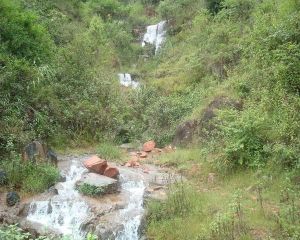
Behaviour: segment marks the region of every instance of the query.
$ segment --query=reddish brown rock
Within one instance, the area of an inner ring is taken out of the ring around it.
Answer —
[[[141,151],[139,155],[140,157],[141,158],[147,158],[148,154],[146,152],[142,151],[142,153]]]
[[[146,152],[151,152],[155,147],[156,143],[153,141],[149,141],[145,143],[144,143],[143,147],[143,151]]]
[[[136,167],[140,166],[140,165],[138,161],[139,161],[139,158],[135,156],[134,156],[124,165],[127,167]]]
[[[116,178],[114,179],[118,178],[119,174],[119,170],[115,167],[109,166],[105,169],[104,174],[104,176],[112,178]]]
[[[97,173],[103,175],[108,165],[107,166],[107,161],[99,158],[99,157],[95,155],[84,161],[84,166],[91,172]]]

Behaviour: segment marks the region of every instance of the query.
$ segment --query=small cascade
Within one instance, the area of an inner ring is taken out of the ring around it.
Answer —
[[[31,203],[29,213],[27,219],[32,222],[36,222],[50,229],[52,229],[66,235],[70,236],[72,240],[80,240],[84,239],[85,233],[81,231],[81,225],[88,217],[90,213],[90,209],[86,202],[80,199],[80,195],[75,189],[75,183],[79,180],[86,169],[80,166],[78,162],[74,162],[71,166],[69,171],[66,177],[66,181],[60,184],[60,188],[57,195],[46,201],[35,201]]]
[[[136,81],[132,79],[131,75],[128,73],[120,73],[119,75],[118,73],[120,84],[123,86],[128,87],[132,87],[134,89],[138,88],[140,84]]]
[[[158,51],[165,39],[166,33],[166,21],[162,21],[155,25],[151,25],[147,27],[147,31],[144,36],[142,44],[143,48],[146,44],[150,44],[155,45],[155,53],[159,52]]]
[[[122,189],[126,190],[129,194],[129,202],[126,208],[120,211],[120,216],[122,219],[124,228],[121,232],[117,234],[116,240],[139,240],[139,234],[138,232],[144,212],[143,203],[143,198],[145,189],[145,185],[142,180],[136,181],[131,180],[127,181],[123,179]]]

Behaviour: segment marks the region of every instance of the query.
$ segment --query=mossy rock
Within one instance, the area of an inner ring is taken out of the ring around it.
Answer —
[[[92,196],[101,196],[105,194],[107,194],[116,193],[118,188],[118,181],[114,179],[101,175],[94,173],[89,173],[87,174],[86,174],[78,181],[76,185],[76,189],[81,193],[85,195]]]

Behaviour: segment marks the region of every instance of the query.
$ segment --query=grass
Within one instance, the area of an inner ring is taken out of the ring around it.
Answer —
[[[173,167],[182,173],[188,178],[184,188],[176,186],[169,191],[169,198],[165,203],[153,202],[149,203],[148,227],[147,232],[149,239],[184,240],[184,239],[209,240],[214,239],[218,240],[235,239],[300,239],[298,223],[300,209],[299,188],[287,181],[289,173],[284,170],[270,166],[257,170],[245,169],[226,175],[216,172],[212,162],[202,158],[203,149],[180,149],[174,152],[163,155],[157,159],[157,163]],[[282,202],[282,191],[290,189],[289,200]],[[180,214],[178,203],[184,204],[187,209],[184,214]],[[208,180],[209,173],[215,173],[216,175],[213,181]]]
[[[6,172],[8,180],[7,179],[7,184],[6,189],[13,189],[18,190],[24,193],[39,193],[44,191],[54,184],[58,180],[59,176],[59,172],[57,168],[49,164],[44,163],[36,164],[29,162],[24,162],[19,159],[13,159],[9,161],[3,161],[0,167],[2,169]]]
[[[96,148],[96,152],[101,158],[112,161],[121,161],[124,156],[124,155],[122,151],[119,147],[114,145],[110,143],[100,143]]]

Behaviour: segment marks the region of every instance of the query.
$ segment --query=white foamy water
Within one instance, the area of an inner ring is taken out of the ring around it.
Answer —
[[[155,25],[151,25],[147,27],[147,31],[144,36],[143,39],[142,44],[143,48],[146,44],[146,43],[150,44],[155,45],[155,53],[159,52],[158,51],[165,39],[166,33],[166,21],[162,21]]]
[[[139,86],[139,82],[133,80],[130,74],[128,73],[120,73],[119,75],[118,73],[120,83],[121,85],[127,87],[131,87],[135,89],[136,88]]]
[[[81,166],[77,163],[73,162],[68,173],[66,177],[66,181],[60,184],[59,190],[57,195],[46,201],[35,201],[31,203],[29,213],[27,217],[28,220],[41,224],[47,228],[55,230],[65,235],[69,235],[72,240],[79,240],[84,239],[85,233],[81,231],[81,225],[88,217],[90,213],[89,207],[84,201],[80,199],[80,195],[75,189],[75,183],[79,180],[86,169]]]
[[[123,220],[124,224],[124,230],[117,234],[116,240],[138,240],[139,236],[138,229],[139,229],[144,212],[143,203],[143,197],[145,189],[144,181],[140,180],[141,181],[124,181],[122,184],[122,188],[129,192],[129,202],[126,208],[120,211],[120,216]]]

